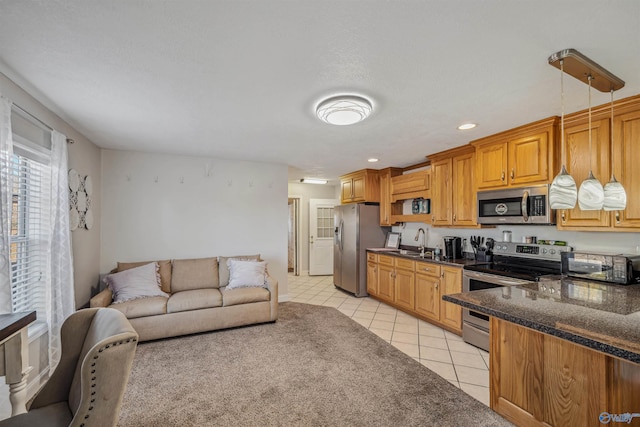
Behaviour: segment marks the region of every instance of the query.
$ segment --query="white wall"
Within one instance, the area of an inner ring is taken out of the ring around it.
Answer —
[[[279,281],[279,293],[282,299],[287,297],[287,167],[284,165],[111,150],[102,150],[102,193],[103,197],[101,271],[107,272],[116,266],[117,261],[133,261],[224,256],[259,253],[268,263],[269,273]]]
[[[288,197],[300,197],[300,210],[299,214],[300,226],[300,246],[301,264],[299,267],[300,272],[308,273],[309,267],[309,199],[336,199],[338,204],[340,203],[339,190],[339,186],[293,183],[288,183]]]
[[[406,223],[404,227],[396,226],[392,227],[393,231],[402,232],[402,244],[416,246],[418,242],[413,241],[419,227],[423,227],[428,233],[427,247],[435,247],[439,244],[442,249],[443,245],[442,236],[458,236],[468,239],[471,235],[493,238],[497,241],[502,241],[502,230],[512,230],[512,242],[521,242],[523,236],[535,236],[539,239],[558,240],[566,241],[575,250],[581,250],[611,252],[630,254],[636,254],[639,249],[640,241],[640,233],[592,232],[558,231],[555,226],[498,226],[493,229],[451,229],[435,227],[422,223]],[[472,252],[472,250],[468,240],[465,251]]]

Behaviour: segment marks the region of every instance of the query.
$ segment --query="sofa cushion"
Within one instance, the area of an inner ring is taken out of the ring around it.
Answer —
[[[219,287],[227,286],[229,282],[229,269],[227,264],[227,260],[232,259],[243,260],[247,260],[260,261],[260,255],[258,254],[256,255],[246,255],[226,257],[219,257]]]
[[[232,289],[246,287],[266,287],[266,262],[262,261],[246,261],[233,259],[229,259],[227,262],[230,274],[229,281],[226,289]]]
[[[103,279],[113,293],[113,299],[114,303],[121,303],[127,301],[143,298],[158,296],[169,297],[166,293],[161,290],[160,285],[159,267],[156,261],[148,264],[116,273],[108,275]]]
[[[168,297],[150,297],[148,298],[138,299],[117,304],[112,304],[108,307],[121,311],[129,319],[166,314],[167,312],[167,305]]]
[[[173,293],[169,299],[167,305],[167,312],[171,313],[210,308],[222,306],[222,296],[220,290],[210,288],[208,289],[201,289],[182,291]]]
[[[172,292],[179,292],[189,290],[209,288],[219,288],[218,265],[217,257],[208,258],[173,260],[172,279],[171,284]]]
[[[249,303],[258,302],[269,301],[271,297],[270,293],[266,288],[259,287],[228,289],[224,287],[221,289],[223,306],[230,306]]]
[[[170,293],[171,291],[171,275],[172,273],[171,268],[172,268],[170,260],[161,260],[163,261],[158,261],[161,284],[161,288],[163,292]],[[146,261],[144,262],[118,262],[117,267],[117,272],[119,272],[145,265],[155,261]]]

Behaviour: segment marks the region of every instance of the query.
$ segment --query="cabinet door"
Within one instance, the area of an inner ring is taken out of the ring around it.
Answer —
[[[476,150],[476,177],[478,189],[484,189],[506,187],[508,183],[507,178],[507,142],[496,143],[478,146]]]
[[[394,296],[394,272],[395,270],[393,266],[386,265],[379,263],[378,266],[378,298],[391,302],[393,302]]]
[[[452,225],[452,160],[451,158],[432,163],[432,173],[434,184],[432,203],[432,225]]]
[[[352,188],[353,200],[354,202],[361,201],[365,201],[365,184],[366,186],[365,179],[365,174],[361,174],[353,177],[352,182]]]
[[[396,269],[395,276],[395,296],[394,301],[397,306],[408,309],[413,310],[415,306],[415,282],[414,284],[415,275],[412,270]]]
[[[371,295],[378,296],[378,263],[371,261],[367,261],[367,292]]]
[[[596,178],[606,183],[610,176],[610,149],[609,142],[610,136],[609,119],[604,119],[592,122],[592,150],[589,154],[588,123],[581,123],[565,127],[565,146],[566,166],[568,171],[573,177],[579,190],[580,185],[588,176],[591,162],[591,167]],[[574,209],[560,211],[559,228],[584,227],[604,227],[610,225],[610,213],[602,210],[594,211],[583,211],[577,204]]]
[[[391,194],[391,172],[381,173],[379,178],[380,186],[380,226],[388,226],[392,225],[392,221],[391,217],[392,213]]]
[[[547,183],[549,179],[549,161],[550,137],[549,132],[545,131],[534,135],[524,137],[510,141],[508,145],[508,153],[509,181],[510,185],[518,185],[530,183]]]
[[[452,224],[459,226],[473,226],[477,225],[477,213],[474,175],[475,163],[475,157],[474,152],[454,157],[452,161],[453,176],[452,183],[452,199],[453,211]]]
[[[420,314],[428,318],[439,321],[440,317],[440,296],[439,283],[440,277],[422,273],[416,271],[415,278],[415,311]]]
[[[614,214],[614,227],[621,227],[640,228],[640,197],[637,196],[640,192],[640,110],[614,118],[615,123],[614,134],[614,169],[616,177],[624,186],[627,196],[627,205],[625,210]],[[609,179],[601,178],[603,185]]]
[[[341,202],[344,203],[348,203],[352,201],[353,197],[353,183],[352,179],[344,179],[342,180],[341,181]]]
[[[440,295],[444,295],[462,292],[462,269],[455,267],[442,267],[441,279],[441,290]],[[458,331],[462,331],[462,307],[455,304],[443,301],[440,298],[440,321],[445,324]]]

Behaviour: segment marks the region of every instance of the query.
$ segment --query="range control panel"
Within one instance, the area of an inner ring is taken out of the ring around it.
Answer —
[[[544,245],[524,243],[502,242],[496,242],[493,251],[497,255],[515,256],[517,257],[534,258],[561,261],[561,252],[569,252],[573,249],[569,246]]]

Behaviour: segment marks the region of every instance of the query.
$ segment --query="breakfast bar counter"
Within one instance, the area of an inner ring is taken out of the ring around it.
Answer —
[[[490,316],[490,407],[517,425],[586,426],[600,426],[614,420],[628,419],[630,425],[640,425],[640,285],[623,286],[568,279],[554,278],[517,286],[509,286],[442,296],[444,300]]]

